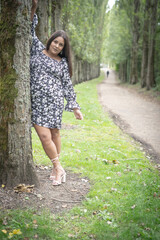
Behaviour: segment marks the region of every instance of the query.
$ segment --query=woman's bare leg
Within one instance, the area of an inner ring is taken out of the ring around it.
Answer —
[[[47,128],[34,124],[34,127],[40,139],[45,152],[52,162],[55,169],[56,169],[55,174],[55,180],[59,182],[61,182],[61,176],[64,171],[60,164],[59,160],[57,156],[58,156],[57,148],[55,144],[52,139],[52,135],[51,131],[52,129]],[[56,144],[59,144],[57,139],[56,141],[55,139]],[[59,147],[60,147],[60,145],[56,145]],[[56,162],[55,160],[56,158]],[[60,148],[59,149],[60,151]]]
[[[54,143],[56,147],[57,151],[57,152],[60,156],[61,147],[61,143],[60,130],[56,128],[54,129],[49,129],[51,130],[52,140]]]
[[[52,139],[52,135],[50,129],[45,127],[39,126],[35,124],[34,123],[34,127],[40,139],[45,152],[50,159],[52,159],[56,158],[58,153],[57,154],[57,149],[55,144],[54,143]]]
[[[51,130],[52,140],[56,146],[58,155],[58,158],[60,158],[61,144],[60,130],[56,128],[54,129],[49,129]],[[53,169],[51,175],[51,177],[49,178],[54,179],[55,178],[56,172],[54,168]]]

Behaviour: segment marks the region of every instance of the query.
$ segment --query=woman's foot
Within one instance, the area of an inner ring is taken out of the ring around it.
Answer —
[[[54,166],[53,167],[53,168],[49,179],[53,181],[55,179],[56,173]],[[50,160],[52,161],[52,163],[57,160],[57,158],[58,156],[58,160],[59,160],[60,154],[57,154],[59,155],[55,158]]]
[[[53,159],[51,159],[51,160],[53,164],[53,168],[52,173],[50,177],[51,180],[53,180],[53,184],[54,186],[59,185],[63,182],[67,181],[66,180],[66,174],[59,161],[59,158],[57,157]]]
[[[63,182],[66,182],[66,173],[62,167],[60,166],[56,166],[58,167],[55,167],[56,174],[54,179],[53,180],[53,185],[55,186],[59,185]]]
[[[51,174],[49,179],[52,180],[56,179],[55,178],[56,172],[55,173],[55,168],[53,167]]]

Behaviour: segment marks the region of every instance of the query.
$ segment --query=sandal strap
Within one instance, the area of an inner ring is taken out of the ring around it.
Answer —
[[[55,158],[51,159],[51,162],[54,163],[59,160],[58,156]]]

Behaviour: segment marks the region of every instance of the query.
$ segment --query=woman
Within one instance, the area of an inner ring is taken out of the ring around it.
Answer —
[[[64,109],[68,111],[73,111],[76,118],[82,121],[83,117],[76,99],[76,96],[71,81],[72,71],[70,49],[68,37],[64,31],[58,31],[53,34],[48,41],[46,47],[40,42],[35,33],[35,27],[38,22],[37,15],[35,14],[37,6],[38,0],[32,0],[31,18],[32,22],[32,41],[30,65],[31,79],[31,92],[32,114],[32,123],[42,143],[43,148],[47,155],[53,163],[53,169],[50,178],[53,182],[53,185],[59,185],[63,182],[65,182],[66,174],[59,161],[61,147],[60,132],[62,116],[64,105],[64,96],[67,101],[67,104]]]

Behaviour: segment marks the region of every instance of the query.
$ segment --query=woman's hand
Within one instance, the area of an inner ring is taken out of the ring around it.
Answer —
[[[32,0],[32,4],[31,13],[31,21],[33,21],[33,18],[37,8],[38,2],[38,0]]]
[[[73,109],[74,114],[76,118],[76,119],[83,120],[83,116],[81,112],[78,108],[74,108],[76,109]]]
[[[32,8],[36,9],[37,8],[38,0],[32,0]]]

